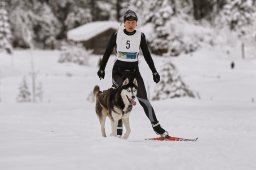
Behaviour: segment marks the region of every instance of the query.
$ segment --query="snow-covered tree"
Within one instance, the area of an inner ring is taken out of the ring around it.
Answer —
[[[26,33],[31,31],[32,36],[32,40],[35,47],[42,48],[55,48],[56,44],[56,38],[60,33],[62,28],[60,22],[53,13],[51,8],[46,1],[25,0],[23,1],[13,0],[9,3],[11,3],[11,7],[12,12],[10,13],[11,23],[14,33],[13,37],[13,41],[14,47],[18,47],[29,48],[31,45],[27,42]]]
[[[31,17],[29,16],[33,16],[33,13],[30,11],[25,11],[22,9],[16,9],[15,11],[10,14],[11,18],[12,18],[11,22],[13,27],[13,33],[14,38],[13,43],[14,47],[19,47],[26,48],[30,47],[30,42],[27,41],[27,34],[28,32],[32,32],[32,28],[29,17],[30,19]]]
[[[3,0],[1,0],[0,3],[0,50],[4,50],[8,53],[11,54],[12,52],[11,37],[12,39],[11,27],[9,22],[9,18],[8,13],[6,9],[6,2]]]
[[[37,6],[34,7],[34,11],[38,11],[36,13],[37,15],[33,17],[32,25],[34,37],[34,39],[37,43],[39,47],[40,44],[42,47],[42,48],[46,48],[55,49],[56,43],[56,38],[57,36],[60,32],[61,27],[60,23],[54,15],[50,7],[47,3],[38,3]]]
[[[190,8],[188,9],[184,7],[189,3],[184,0],[180,1],[174,0],[171,1],[167,0],[157,0],[141,1],[143,0],[138,1],[132,0],[131,3],[131,7],[135,9],[139,16],[139,22],[142,22],[142,25],[147,24],[153,25],[153,30],[151,36],[147,37],[152,53],[159,55],[172,56],[177,56],[183,53],[189,53],[194,51],[200,47],[199,42],[201,38],[201,35],[190,34],[193,31],[189,31],[190,35],[186,35],[187,33],[187,26],[191,27],[188,23],[190,23],[193,27],[194,25],[192,18],[188,14],[191,10]],[[143,10],[139,9],[143,8]]]
[[[154,35],[149,39],[151,48],[153,53],[158,54],[162,54],[167,52],[169,47],[169,42],[170,40],[168,39],[169,33],[168,29],[165,28],[166,23],[169,21],[173,13],[173,11],[171,5],[171,1],[165,0],[160,0],[138,1],[132,0],[131,3],[131,7],[129,7],[133,9],[138,13],[139,17],[139,22],[142,26],[143,25],[149,22],[154,24]],[[139,10],[142,9],[143,7],[143,10]]]
[[[66,19],[65,22],[64,22],[67,29],[68,30],[72,29],[79,26],[87,23],[92,21],[92,17],[90,13],[91,11],[88,9],[84,9],[80,7],[75,6],[71,7],[73,8],[68,14]]]
[[[19,89],[19,93],[16,99],[18,102],[31,102],[31,93],[28,87],[26,77],[24,77],[21,84],[20,85]]]
[[[43,86],[42,82],[39,82],[36,87],[35,94],[35,100],[38,102],[42,102],[43,100]]]
[[[256,26],[256,0],[226,0],[226,2],[223,7],[220,11],[218,15],[215,16],[214,25],[214,26],[222,36],[217,36],[217,37],[220,41],[220,43],[226,43],[232,48],[240,46],[241,50],[241,57],[244,58],[251,56],[253,56],[254,50],[256,43],[255,39],[253,38]]]
[[[86,50],[84,46],[82,44],[78,44],[70,42],[68,43],[63,43],[62,47],[61,48],[61,52],[60,57],[58,61],[61,63],[75,63],[81,65],[88,65],[88,58],[92,52],[92,50]]]
[[[181,32],[187,27],[183,23],[189,23],[193,25],[216,21],[220,26],[229,25],[230,29],[241,31],[241,27],[246,27],[248,23],[252,23],[255,17],[254,13],[256,5],[256,0],[60,0],[56,1],[42,0],[10,0],[8,3],[8,8],[12,30],[13,34],[12,43],[14,47],[19,47],[26,48],[30,47],[26,39],[26,32],[31,31],[34,46],[38,48],[58,48],[61,40],[65,40],[67,31],[73,28],[84,24],[88,22],[102,20],[122,20],[123,14],[128,8],[134,10],[139,16],[138,24],[141,26],[148,24],[152,26],[153,30],[147,39],[151,48],[152,52],[161,55],[176,56],[182,53],[187,53],[195,51],[200,45],[200,40],[204,39],[204,35],[199,34],[191,36],[186,35],[186,32]],[[175,21],[179,20],[183,25],[178,25],[181,23]]]
[[[42,3],[39,1],[33,1],[33,4],[32,4],[26,0],[22,1],[17,1],[12,8],[13,12],[10,15],[11,19],[11,23],[13,27],[14,37],[14,47],[20,47],[27,48],[31,47],[31,42],[27,42],[27,33],[30,32],[32,39],[32,43],[35,47],[44,48],[54,48],[55,42],[55,37],[60,33],[61,26],[59,22],[53,14],[50,8],[46,3]]]
[[[111,16],[111,11],[113,11],[113,6],[112,8],[111,3],[105,0],[103,1],[96,1],[96,7],[97,15],[97,19],[95,20],[109,20]]]
[[[187,96],[191,97],[195,97],[195,95],[193,93],[183,81],[176,68],[171,62],[164,64],[162,71],[161,72],[161,79],[159,83],[157,84],[153,94],[153,100],[161,100],[171,98],[182,97]]]
[[[244,27],[245,27],[252,24],[254,21],[255,23],[256,11],[256,6],[255,8],[256,3],[255,0],[227,0],[227,2],[224,6],[222,11],[220,13],[216,18],[216,25],[220,27],[222,27],[228,25],[228,26],[230,30],[239,31],[243,31]]]
[[[92,11],[96,12],[97,13],[99,11],[91,9],[90,2],[95,4],[95,1],[89,0],[59,0],[57,1],[49,1],[49,5],[54,15],[58,20],[61,24],[61,30],[57,37],[56,38],[61,40],[66,39],[66,35],[67,31],[74,28],[92,21],[93,19]]]

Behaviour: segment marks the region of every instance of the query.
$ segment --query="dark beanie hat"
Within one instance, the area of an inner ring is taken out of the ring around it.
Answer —
[[[133,20],[137,21],[138,19],[138,18],[135,12],[131,10],[129,10],[125,12],[124,17],[124,22],[127,20]]]

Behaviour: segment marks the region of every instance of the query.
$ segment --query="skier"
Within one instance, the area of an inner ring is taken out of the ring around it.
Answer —
[[[138,65],[138,61],[139,49],[141,48],[145,59],[152,72],[154,82],[157,83],[160,81],[160,76],[156,69],[147,45],[145,35],[141,32],[136,29],[138,18],[135,12],[129,9],[124,15],[123,22],[124,20],[124,29],[120,29],[115,33],[111,37],[107,47],[100,64],[100,67],[97,73],[100,79],[104,79],[105,75],[105,68],[109,58],[115,46],[116,48],[116,60],[113,67],[112,72],[112,78],[113,84],[112,88],[116,88],[121,85],[124,79],[132,75],[137,79],[138,83],[138,87],[137,98],[140,104],[143,108],[146,115],[149,119],[155,132],[162,137],[168,137],[168,132],[162,128],[159,122],[156,117],[155,112],[147,97],[147,93],[145,87],[145,85],[140,73]],[[118,123],[117,131],[117,135],[122,135],[122,119]]]

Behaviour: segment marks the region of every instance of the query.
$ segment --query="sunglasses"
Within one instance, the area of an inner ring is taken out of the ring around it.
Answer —
[[[129,18],[137,18],[137,16],[133,13],[129,13],[124,17]]]

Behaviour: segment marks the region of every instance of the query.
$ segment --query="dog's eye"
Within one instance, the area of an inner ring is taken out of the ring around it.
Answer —
[[[129,89],[126,90],[129,92],[131,92],[131,90]]]

